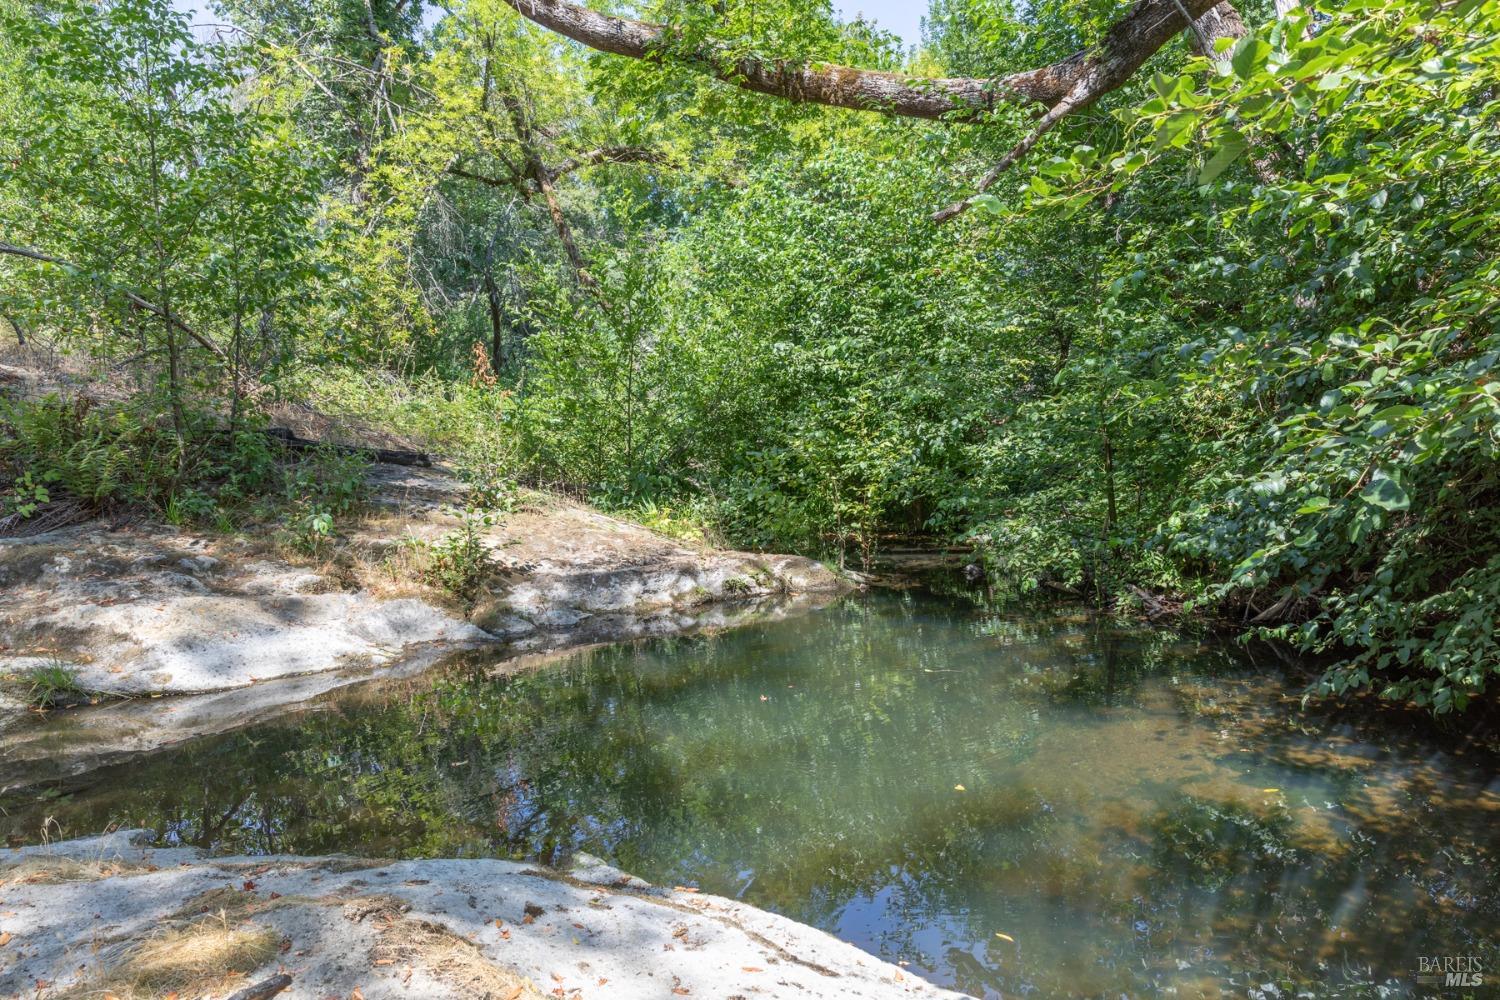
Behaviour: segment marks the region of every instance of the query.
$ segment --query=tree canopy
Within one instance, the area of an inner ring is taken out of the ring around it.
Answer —
[[[71,352],[129,374],[164,477],[139,497],[205,513],[254,477],[208,442],[279,400],[304,400],[432,428],[444,446],[528,482],[559,484],[672,529],[859,563],[896,537],[973,544],[1001,593],[1061,592],[1105,606],[1210,613],[1328,656],[1318,694],[1368,690],[1448,713],[1491,693],[1500,670],[1500,293],[1500,98],[1500,3],[1495,0],[1320,0],[1310,5],[1163,0],[932,0],[922,42],[908,46],[870,22],[840,20],[827,0],[649,0],[624,8],[556,0],[221,2],[221,27],[193,27],[164,0],[0,0],[0,327],[20,347]],[[0,470],[8,511],[33,500],[50,452],[13,416],[0,429]]]

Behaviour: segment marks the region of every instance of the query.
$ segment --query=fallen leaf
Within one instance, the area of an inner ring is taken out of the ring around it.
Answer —
[[[1281,790],[1278,788],[1265,788],[1261,790],[1265,793],[1276,793]]]
[[[965,792],[966,790],[965,786],[961,784],[954,785],[954,790],[958,792]]]
[[[602,977],[597,981],[596,985],[602,987],[608,983],[608,979],[603,977]]]
[[[524,987],[520,986],[515,986],[505,999],[506,1000],[516,1000],[521,996],[524,991]]]
[[[351,991],[349,1000],[364,1000],[364,997],[359,987],[355,986]]]
[[[9,932],[0,932],[0,947],[7,945],[12,939],[13,935]]]
[[[378,959],[373,962],[373,965],[378,967],[387,966],[394,964],[394,959],[387,958],[383,959]]]
[[[273,891],[269,893],[269,899],[274,900],[280,898],[282,894],[278,892]]]
[[[248,892],[250,891],[254,891],[256,887],[256,882],[249,880],[243,881],[243,890]]]
[[[763,968],[750,966],[742,966],[742,971],[750,973],[758,973],[764,971]]]
[[[1009,943],[1015,943],[1015,939],[1011,936],[1007,934],[999,932],[996,932],[995,936],[1000,939]]]
[[[503,920],[499,918],[495,918],[493,922],[496,929],[502,929],[504,925]]]
[[[768,702],[769,700],[768,696],[764,695],[760,695],[760,702]]]
[[[534,923],[534,917],[530,914],[526,914],[523,917],[522,922],[525,926]]]
[[[551,977],[554,982],[560,983],[564,981],[562,976],[552,972]]]
[[[672,990],[674,995],[690,995],[690,989],[683,987],[677,987]]]
[[[695,893],[699,892],[699,888],[695,887],[675,886],[674,891],[689,893]]]

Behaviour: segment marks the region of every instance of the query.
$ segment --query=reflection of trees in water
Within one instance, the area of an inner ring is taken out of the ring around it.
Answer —
[[[918,597],[852,601],[814,617],[718,635],[606,647],[576,654],[551,669],[493,681],[479,658],[445,673],[390,685],[356,703],[198,744],[96,776],[93,787],[66,802],[5,802],[10,828],[30,833],[43,814],[56,815],[70,835],[94,832],[110,822],[160,829],[169,838],[242,851],[541,858],[553,862],[582,849],[657,882],[699,884],[831,928],[866,906],[875,914],[861,933],[888,958],[902,955],[974,992],[1153,992],[1196,973],[1176,965],[1317,975],[1322,929],[1357,885],[1368,909],[1419,926],[1447,906],[1476,933],[1494,925],[1492,836],[1462,815],[1398,811],[1340,814],[1341,850],[1328,858],[1300,841],[1295,815],[1142,785],[1111,814],[1058,797],[1058,775],[1037,772],[1055,747],[1108,726],[1148,696],[1148,677],[1174,673],[1223,673],[1244,665],[1238,650],[1205,649],[1167,633],[1132,633],[1097,618],[1034,624],[976,616]],[[1320,779],[1341,801],[1359,795],[1339,762],[1305,761],[1307,735],[1267,724],[1246,745],[1257,746],[1256,765],[1337,775]],[[1377,916],[1340,917],[1361,938],[1348,955],[1382,949],[1391,932]],[[1038,931],[1020,947],[995,939],[995,931]],[[1457,903],[1462,885],[1480,886],[1486,902]],[[1391,768],[1411,767],[1417,747],[1402,748]],[[1409,855],[1465,852],[1468,862]]]
[[[1234,719],[1236,743],[1253,748],[1260,772],[1281,774],[1289,788],[1262,796],[1258,808],[1187,798],[1154,816],[1145,838],[1156,845],[1150,899],[1181,907],[1172,920],[1178,928],[1211,927],[1226,968],[1311,983],[1376,983],[1397,978],[1409,987],[1418,956],[1465,954],[1500,959],[1500,802],[1495,753],[1483,742],[1423,725],[1407,726],[1396,713],[1363,704],[1296,713],[1274,710],[1275,691],[1248,684],[1243,690],[1223,689],[1225,711]],[[1188,884],[1206,881],[1219,887],[1211,897],[1192,899]],[[1315,789],[1318,795],[1300,796],[1298,788]],[[1195,878],[1182,879],[1185,866]]]

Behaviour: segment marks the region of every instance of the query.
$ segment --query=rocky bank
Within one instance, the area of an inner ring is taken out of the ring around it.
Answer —
[[[756,614],[779,614],[829,597],[848,587],[843,579],[810,559],[726,551],[686,544],[553,495],[524,492],[514,511],[476,529],[485,567],[474,596],[464,602],[424,580],[418,560],[425,547],[463,529],[464,485],[440,470],[376,466],[370,477],[371,514],[346,528],[316,559],[295,557],[264,532],[212,537],[153,524],[86,523],[31,537],[0,539],[0,788],[55,778],[173,742],[253,722],[344,685],[421,670],[456,650],[493,645],[500,656],[529,654],[584,643],[718,628]],[[26,707],[38,676],[61,673],[100,706],[73,714],[67,725],[41,724]]]
[[[638,1000],[794,998],[957,998],[821,931],[725,898],[649,885],[583,855],[567,873],[497,860],[368,861],[343,857],[204,857],[192,849],[143,849],[128,831],[109,836],[0,853],[0,996],[17,998],[178,996],[223,997],[281,974],[291,979],[281,997],[297,1000],[412,998]]]

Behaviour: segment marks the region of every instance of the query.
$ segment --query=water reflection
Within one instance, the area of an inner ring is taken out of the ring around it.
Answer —
[[[1241,995],[1266,985],[1356,992],[1383,981],[1407,990],[1418,954],[1493,955],[1500,914],[1495,857],[1500,794],[1492,758],[1480,748],[1407,735],[1405,744],[1374,741],[1358,722],[1302,716],[1284,685],[1240,648],[1075,618],[987,616],[955,602],[910,593],[853,599],[821,614],[722,634],[593,649],[532,674],[495,678],[481,659],[327,704],[326,709],[91,775],[87,787],[5,800],[7,832],[29,838],[50,815],[72,836],[115,824],[152,827],[163,840],[255,852],[351,852],[384,856],[504,856],[556,862],[582,849],[656,882],[701,885],[818,925],[923,975],[978,995]]]

